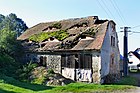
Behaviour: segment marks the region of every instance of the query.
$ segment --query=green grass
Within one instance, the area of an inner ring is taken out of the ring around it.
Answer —
[[[134,88],[133,86],[125,85],[98,85],[94,84],[82,83],[72,83],[68,85],[64,86],[45,86],[36,84],[32,84],[18,81],[11,77],[6,77],[8,76],[2,75],[0,73],[0,93],[66,93],[70,92],[75,93],[81,93],[85,92],[83,93],[98,92],[96,91],[101,92],[108,92],[113,91],[124,90],[132,88]]]
[[[12,93],[12,92],[15,93],[64,93],[71,92],[75,93],[88,92],[86,93],[93,92],[109,92],[117,90],[117,91],[120,90],[124,90],[128,89],[133,88],[132,86],[120,85],[99,85],[91,84],[77,83],[73,83],[66,86],[52,87],[52,89],[47,87],[42,90],[37,87],[39,86],[34,86],[32,85],[33,88],[35,89],[37,90],[35,90],[28,88],[27,87],[32,86],[30,84],[27,84],[27,86],[25,89],[23,86],[19,86],[21,87],[15,85],[4,83],[0,83],[0,89],[0,93],[9,93],[7,92]],[[8,91],[6,92],[1,92],[2,91]]]
[[[136,86],[137,84],[138,83],[136,78],[129,76],[125,77],[124,77],[117,83],[115,84],[122,85],[131,85]]]
[[[38,93],[38,91],[48,90],[54,88],[50,86],[46,86],[35,84],[33,84],[22,82],[19,81],[14,79],[15,78],[5,76],[5,75],[0,74],[0,91],[2,90],[2,91],[6,90],[4,91],[12,91],[14,93]],[[1,92],[0,93],[7,93],[9,92]]]
[[[57,87],[53,89],[48,91],[50,93],[66,93],[70,92],[77,93],[82,93],[85,92],[83,93],[98,92],[109,92],[121,90],[124,90],[133,88],[133,86],[123,85],[102,85],[94,84],[80,83],[73,83],[71,84],[70,84],[66,86]]]

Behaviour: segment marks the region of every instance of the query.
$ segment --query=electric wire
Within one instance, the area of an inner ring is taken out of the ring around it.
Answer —
[[[132,28],[132,29],[140,27],[140,25],[138,25],[133,27]]]
[[[113,6],[120,18],[123,23],[126,24],[126,21],[123,15],[116,2],[114,1],[116,0],[110,0]]]
[[[111,18],[107,11],[106,10],[102,5],[99,0],[97,0],[97,1],[101,8],[102,8],[109,18]]]
[[[105,2],[103,1],[105,0],[102,0],[102,2],[105,6],[108,11],[113,18],[114,20],[115,18],[114,16],[108,7],[107,6]]]

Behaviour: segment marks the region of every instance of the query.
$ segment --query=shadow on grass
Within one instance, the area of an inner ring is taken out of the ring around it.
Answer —
[[[35,91],[49,90],[50,89],[55,88],[51,86],[46,86],[37,84],[33,84],[25,82],[21,82],[17,80],[13,79],[15,78],[5,76],[3,75],[1,76],[0,74],[0,79],[4,80],[4,83],[10,84],[15,86],[23,88],[28,89]],[[0,91],[0,93],[1,93],[1,92]]]
[[[4,90],[0,88],[0,93],[16,93],[16,92]]]
[[[117,85],[127,85],[138,86],[139,88],[140,82],[140,77],[139,79],[140,75],[140,72],[132,71],[134,72],[129,72],[129,75],[125,77],[122,77],[119,82],[115,83]]]
[[[137,71],[133,71],[129,72],[129,76],[130,76],[136,79],[137,83],[137,86],[140,87],[140,71],[139,70]]]

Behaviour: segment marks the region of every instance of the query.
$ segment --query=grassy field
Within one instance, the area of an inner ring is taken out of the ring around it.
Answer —
[[[134,88],[133,86],[127,85],[121,85],[117,84],[113,85],[98,85],[94,84],[82,83],[74,83],[64,86],[46,86],[34,84],[26,83],[18,81],[10,77],[4,76],[5,75],[0,75],[0,93],[69,93],[67,92],[76,93],[81,93],[85,92],[83,93],[97,92],[98,90],[98,93],[101,92],[106,92],[113,91],[124,90]],[[124,81],[119,84],[123,84],[126,82]],[[129,78],[130,80],[130,77],[126,78],[128,79]]]

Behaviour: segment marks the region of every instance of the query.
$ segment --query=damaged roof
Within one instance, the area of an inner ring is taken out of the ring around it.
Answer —
[[[56,37],[59,37],[54,35],[52,37],[56,38],[60,42],[50,41],[49,42],[49,37],[45,39],[47,41],[43,47],[38,47],[38,49],[34,49],[39,51],[39,48],[41,51],[54,50],[66,50],[64,49],[71,50],[88,50],[92,49],[99,50],[101,49],[102,45],[107,29],[108,23],[111,21],[105,20],[99,20],[97,16],[88,16],[90,17],[81,18],[77,18],[64,20],[51,22],[41,23],[34,26],[26,30],[22,35],[18,37],[18,40],[22,40],[21,41],[25,40],[29,40],[30,37],[34,35],[37,35],[41,33],[48,33],[62,31],[62,30],[66,32],[67,36],[64,38],[60,40]],[[59,33],[61,34],[56,34],[62,36],[63,34],[64,33]],[[40,44],[40,42],[37,43]],[[89,37],[91,38],[86,38]]]

